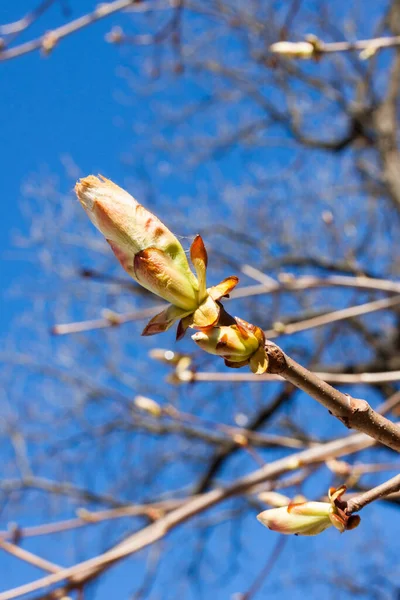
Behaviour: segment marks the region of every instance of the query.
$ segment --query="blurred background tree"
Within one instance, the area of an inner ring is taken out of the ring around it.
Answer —
[[[398,138],[400,78],[400,2],[259,1],[186,0],[96,3],[48,0],[34,5],[26,0],[0,8],[3,97],[1,104],[3,187],[2,252],[3,260],[1,450],[1,599],[20,597],[24,590],[8,591],[105,552],[188,501],[272,464],[263,484],[236,491],[207,510],[203,507],[137,554],[127,545],[120,556],[97,563],[95,569],[78,568],[54,586],[33,586],[31,598],[227,599],[327,597],[400,598],[397,541],[399,495],[369,506],[358,529],[342,536],[331,530],[315,538],[284,538],[261,527],[254,516],[265,508],[269,490],[321,499],[329,486],[345,483],[353,494],[394,476],[400,462],[392,450],[350,437],[346,428],[306,395],[276,378],[226,369],[221,361],[200,352],[188,338],[176,344],[173,332],[156,338],[140,338],[141,329],[161,303],[126,277],[99,234],[90,225],[71,192],[77,178],[98,171],[115,180],[164,221],[188,249],[195,233],[201,233],[208,247],[210,285],[233,273],[242,281],[229,302],[229,311],[259,325],[291,355],[341,389],[376,406],[389,399],[388,414],[396,421],[400,375],[399,285],[400,160]],[[311,32],[326,44],[346,41],[348,48],[299,61],[272,52],[269,45],[282,40],[301,42]],[[394,40],[394,47],[375,51],[352,49],[354,41],[382,38]],[[294,462],[292,453],[319,447],[322,453],[308,462]],[[343,437],[340,452],[320,445]],[[274,471],[275,460],[288,458],[283,469]]]

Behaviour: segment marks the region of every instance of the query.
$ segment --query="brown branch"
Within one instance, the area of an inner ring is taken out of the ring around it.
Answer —
[[[384,483],[353,498],[347,502],[346,512],[349,514],[360,511],[364,507],[372,502],[383,498],[389,495],[400,491],[400,475],[397,475]]]
[[[373,410],[368,403],[364,400],[354,398],[337,390],[308,370],[297,363],[283,352],[280,348],[271,342],[267,342],[266,349],[270,359],[270,370],[281,375],[285,379],[308,394],[328,409],[330,413],[337,418],[349,428],[353,428],[365,433],[384,445],[396,451],[400,452],[400,427]]]

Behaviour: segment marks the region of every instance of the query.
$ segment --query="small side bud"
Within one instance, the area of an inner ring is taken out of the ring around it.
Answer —
[[[367,60],[375,56],[380,47],[372,45],[368,46],[360,52],[359,57],[362,60]]]
[[[263,333],[259,328],[236,317],[236,325],[214,327],[211,329],[198,332],[192,336],[193,341],[201,348],[205,351],[223,357],[226,365],[233,368],[237,368],[250,364],[253,371],[258,374],[265,372],[268,365],[268,361],[264,348],[264,337]]]
[[[256,517],[264,525],[274,531],[284,534],[290,534],[308,536],[312,536],[317,535],[333,525],[337,529],[342,533],[345,531],[354,529],[360,524],[360,517],[357,515],[347,515],[344,509],[345,504],[341,499],[346,489],[345,485],[337,489],[333,488],[329,490],[329,502],[314,502],[310,501],[300,502],[293,501],[286,506],[265,510]]]
[[[282,41],[274,43],[270,47],[270,51],[274,53],[288,58],[309,59],[314,55],[315,49],[313,44],[309,42],[305,41],[299,42]]]
[[[136,396],[134,400],[134,404],[137,409],[147,412],[152,416],[158,418],[162,416],[162,409],[160,405],[154,400],[144,396]]]
[[[59,40],[57,34],[52,31],[48,31],[44,36],[42,40],[41,47],[42,53],[46,56],[50,54],[55,47]]]
[[[124,33],[122,28],[118,26],[115,26],[106,34],[105,39],[108,43],[115,44],[119,44],[123,41],[124,37]]]

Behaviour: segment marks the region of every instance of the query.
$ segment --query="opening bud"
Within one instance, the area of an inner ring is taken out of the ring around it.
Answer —
[[[243,366],[249,364],[253,372],[260,374],[266,371],[268,365],[268,361],[264,347],[265,340],[264,335],[261,329],[242,320],[236,317],[234,325],[216,327],[196,333],[191,337],[196,344],[205,351],[215,355],[221,356],[224,360],[226,365],[233,368],[238,368]]]
[[[341,497],[346,489],[344,485],[337,489],[331,488],[329,495],[330,502],[294,502],[290,503],[286,506],[266,510],[260,513],[256,518],[264,525],[274,531],[284,534],[289,534],[309,536],[317,535],[333,525],[336,528],[341,532],[353,529],[358,526],[361,518],[357,515],[348,516],[345,511],[345,503],[341,501]]]

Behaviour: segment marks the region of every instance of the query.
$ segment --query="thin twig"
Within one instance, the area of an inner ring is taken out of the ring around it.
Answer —
[[[26,538],[65,532],[66,531],[99,523],[107,520],[139,516],[147,516],[169,511],[181,505],[186,500],[180,499],[174,499],[157,502],[149,504],[126,506],[119,508],[96,511],[89,511],[85,509],[79,509],[78,512],[79,517],[30,527],[14,529],[6,531],[0,531],[0,544],[8,538],[14,538],[16,532],[19,540]]]
[[[213,372],[191,371],[189,370],[178,373],[178,378],[183,382],[191,382],[195,381],[202,382],[247,382],[256,383],[282,381],[282,377],[275,374],[255,375],[250,373]],[[316,372],[312,372],[318,377],[329,383],[342,384],[360,384],[364,383],[371,384],[377,384],[400,381],[400,370],[390,371],[371,373],[356,373],[352,374],[342,373]],[[191,374],[186,376],[186,372]]]
[[[314,318],[291,324],[283,325],[278,329],[272,329],[266,332],[266,337],[272,339],[284,334],[288,334],[346,319],[395,306],[400,303],[400,284],[386,280],[373,279],[365,277],[338,277],[324,279],[311,277],[299,278],[295,280],[290,279],[281,283],[277,282],[273,283],[247,286],[233,291],[230,295],[230,299],[238,299],[284,291],[292,291],[309,290],[319,287],[344,287],[375,290],[398,294],[391,298],[378,300],[353,307],[332,311]],[[105,311],[104,318],[55,325],[52,329],[52,333],[56,335],[64,335],[118,326],[131,322],[149,318],[166,308],[167,304],[160,304],[148,309],[136,310],[121,314],[111,311]]]
[[[43,570],[48,571],[51,573],[56,573],[61,572],[63,568],[38,556],[20,547],[5,540],[0,538],[0,548],[1,548],[10,554]]]
[[[37,20],[56,0],[43,0],[37,7],[20,19],[14,22],[2,25],[0,25],[0,35],[11,36],[15,36],[25,30]]]
[[[335,322],[368,314],[374,312],[391,308],[400,304],[400,294],[393,297],[377,300],[359,305],[337,310],[295,323],[279,326],[281,327],[265,331],[265,335],[268,339],[272,339],[284,334],[287,335],[314,328],[330,324]]]
[[[353,42],[349,42],[345,41],[339,42],[324,43],[319,51],[322,53],[327,53],[344,52],[366,50],[379,50],[385,48],[395,47],[400,46],[400,36],[394,36],[390,37],[384,37],[360,40]]]

